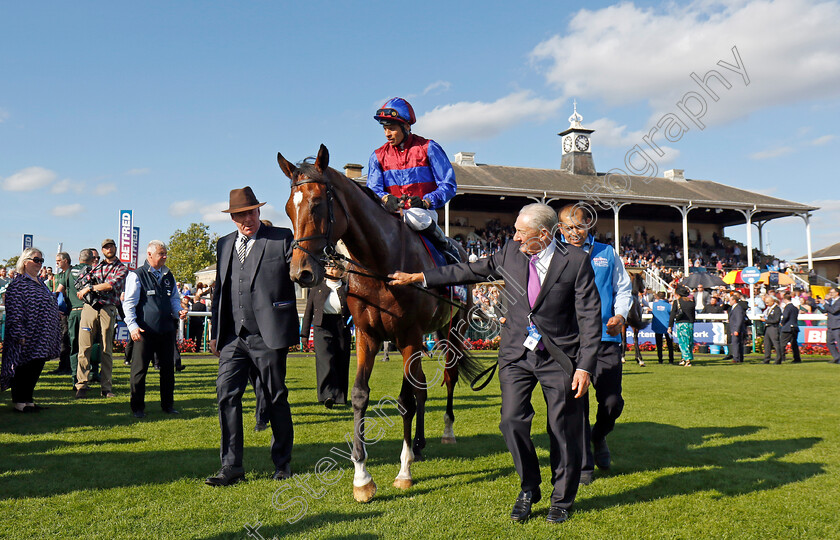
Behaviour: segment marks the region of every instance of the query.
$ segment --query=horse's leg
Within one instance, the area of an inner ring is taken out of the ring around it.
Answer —
[[[639,329],[635,328],[633,330],[634,336],[634,340],[635,352],[636,360],[639,365],[643,367],[645,366],[641,352],[639,337]]]
[[[627,344],[626,331],[627,327],[626,323],[620,327],[621,347],[621,364],[625,363]]]
[[[423,431],[423,416],[426,397],[426,382],[422,367],[423,347],[413,344],[401,346],[404,362],[404,372],[403,383],[399,399],[405,411],[403,416],[404,426],[404,432],[403,445],[400,457],[401,467],[393,485],[400,489],[407,489],[413,485],[410,467],[413,462],[422,460],[422,450],[425,446],[425,439]],[[416,435],[412,442],[412,420],[417,414]]]
[[[445,372],[444,379],[447,389],[447,394],[446,411],[444,417],[444,430],[441,441],[444,444],[455,444],[456,440],[454,432],[454,410],[453,406],[455,385],[457,381],[457,366],[452,368],[447,368]]]
[[[369,502],[376,493],[376,485],[372,477],[366,468],[366,461],[367,457],[364,439],[364,419],[369,402],[370,394],[369,380],[375,360],[375,355],[379,348],[380,344],[365,334],[357,331],[357,373],[351,393],[351,399],[354,415],[354,441],[352,455],[355,471],[353,482],[353,491],[354,499],[359,502]]]

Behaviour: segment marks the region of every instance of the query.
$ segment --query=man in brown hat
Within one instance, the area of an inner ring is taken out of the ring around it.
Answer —
[[[293,439],[293,428],[285,379],[287,348],[298,343],[298,319],[294,286],[289,276],[289,264],[293,234],[289,229],[266,226],[260,222],[260,207],[265,204],[258,201],[250,187],[230,191],[229,208],[223,211],[230,214],[238,230],[221,238],[217,245],[217,268],[213,295],[211,349],[220,358],[217,391],[221,432],[221,468],[216,475],[207,478],[206,483],[213,486],[228,486],[244,480],[242,398],[247,385],[249,370],[255,369],[266,396],[268,415],[272,431],[271,456],[275,466],[274,479],[282,480],[291,476],[290,464]]]

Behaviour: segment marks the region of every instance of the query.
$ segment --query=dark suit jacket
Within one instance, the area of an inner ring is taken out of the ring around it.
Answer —
[[[300,330],[301,336],[308,339],[309,334],[309,330],[312,325],[321,326],[324,313],[323,307],[331,291],[325,281],[310,290]],[[348,289],[348,284],[344,281],[337,291],[342,307],[342,319],[345,323],[350,316],[349,308],[346,301]]]
[[[768,326],[776,326],[780,324],[782,312],[778,305],[779,304],[775,304],[769,311],[765,318],[765,324]]]
[[[729,316],[729,330],[730,334],[739,333],[739,336],[743,336],[746,331],[747,324],[746,309],[747,305],[744,301],[739,301],[730,309]]]
[[[825,300],[823,307],[827,315],[827,328],[832,329],[840,329],[840,299],[834,299],[833,304]]]
[[[252,297],[255,316],[260,334],[267,346],[274,349],[281,349],[297,344],[299,332],[295,290],[289,275],[289,265],[293,235],[290,229],[261,226],[255,236],[255,241],[246,260],[246,271],[252,272]],[[237,232],[221,237],[217,245],[217,266],[212,306],[212,339],[218,340],[217,346],[219,350],[236,337],[232,313],[230,275]]]
[[[572,361],[572,368],[594,373],[601,336],[601,302],[594,280],[594,274],[587,252],[570,245],[558,243],[533,309],[528,306],[527,287],[529,268],[529,258],[519,251],[520,242],[508,241],[502,249],[493,255],[475,262],[445,266],[424,272],[427,285],[433,287],[462,283],[477,283],[490,279],[505,280],[506,322],[502,326],[499,362],[501,366],[520,358],[527,352],[523,344],[527,336],[528,316],[532,312],[531,319],[542,336],[542,342],[549,341],[546,347],[554,359],[563,365],[565,361],[552,351],[562,350]]]
[[[798,320],[798,316],[799,312],[798,308],[791,303],[788,303],[784,308],[782,312],[781,323],[781,332],[796,333],[799,333]]]

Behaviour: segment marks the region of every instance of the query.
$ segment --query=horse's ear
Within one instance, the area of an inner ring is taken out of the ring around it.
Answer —
[[[321,144],[318,152],[315,164],[316,167],[319,172],[324,173],[329,166],[329,154],[328,150],[325,145]]]
[[[297,170],[295,166],[284,158],[281,153],[278,152],[277,156],[277,160],[279,165],[281,169],[287,177],[291,180],[293,179],[293,176],[296,171]]]

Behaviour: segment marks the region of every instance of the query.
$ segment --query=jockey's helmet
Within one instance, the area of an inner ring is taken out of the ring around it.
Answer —
[[[413,125],[416,121],[415,114],[413,109],[409,102],[402,98],[396,97],[387,101],[376,113],[374,118],[382,124],[391,123],[400,123],[408,125]]]

